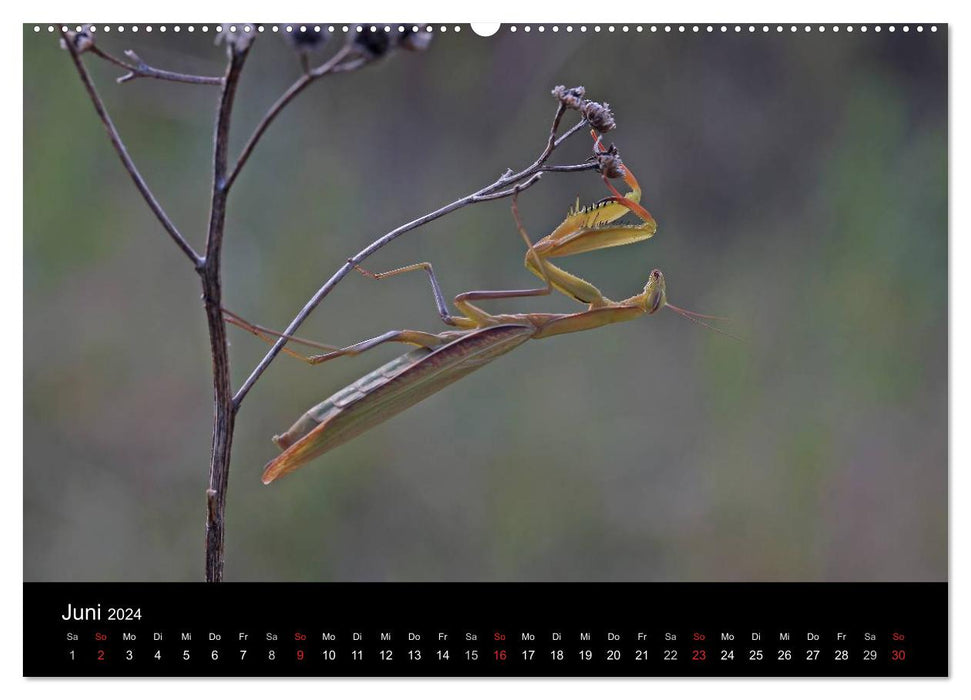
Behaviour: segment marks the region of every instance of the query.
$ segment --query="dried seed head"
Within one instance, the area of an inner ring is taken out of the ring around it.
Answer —
[[[567,108],[572,109],[579,110],[583,104],[583,97],[586,89],[582,86],[578,86],[571,88],[567,88],[562,85],[558,85],[552,90],[552,94]]]
[[[281,28],[283,38],[297,51],[303,53],[310,53],[318,50],[324,46],[330,38],[331,34],[326,28],[317,26],[311,23],[288,23]],[[286,31],[286,27],[291,27],[292,31]]]
[[[611,145],[605,152],[595,152],[593,158],[596,162],[598,171],[605,177],[611,179],[623,177],[626,173],[624,165],[615,145]]]
[[[419,24],[419,25],[408,26],[398,35],[397,42],[402,49],[415,52],[421,52],[427,50],[433,38],[433,33],[427,30],[427,26]],[[414,26],[418,27],[417,31],[414,30]]]
[[[356,51],[369,60],[373,60],[384,56],[393,48],[391,38],[388,32],[384,31],[383,27],[376,27],[373,32],[369,26],[362,26],[362,31],[349,33],[348,42]]]
[[[616,123],[608,105],[586,100],[580,107],[580,112],[594,130],[603,135],[616,127]]]
[[[224,23],[221,23],[222,30],[217,34],[215,41],[216,45],[225,43],[227,48],[227,52],[242,52],[248,49],[255,37],[255,31],[244,32],[244,27],[248,26],[252,29],[254,25],[250,23]],[[235,32],[230,28],[235,26]]]
[[[82,25],[81,31],[67,31],[60,41],[60,46],[63,50],[67,50],[67,46],[66,41],[70,41],[77,54],[83,53],[94,46],[94,40],[93,35],[90,30],[90,25]]]

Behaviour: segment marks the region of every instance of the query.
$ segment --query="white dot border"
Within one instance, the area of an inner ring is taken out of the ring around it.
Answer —
[[[763,34],[774,34],[803,32],[824,34],[830,32],[834,34],[872,31],[879,32],[883,31],[909,33],[938,32],[944,25],[885,24],[881,25],[829,24],[816,25],[796,24],[693,24],[579,24],[545,25],[515,24],[502,25],[501,31],[512,33],[551,32],[555,33],[564,32],[569,34],[638,33],[696,34],[701,35],[712,33]]]
[[[885,31],[891,33],[915,34],[927,32],[935,33],[948,25],[900,24],[873,25],[837,24],[808,25],[804,24],[703,24],[503,24],[498,33],[555,34],[559,33],[588,35],[618,33],[645,33],[692,34],[703,35],[712,33],[735,34],[823,33],[881,33]],[[318,32],[344,33],[370,31],[403,31],[406,26],[417,27],[429,32],[462,34],[464,25],[339,25],[327,24],[303,25],[281,24],[245,24],[225,26],[217,24],[162,24],[87,24],[92,33],[156,32],[220,33],[224,31],[245,33]],[[82,25],[33,24],[32,31],[36,34],[64,31],[81,31]]]

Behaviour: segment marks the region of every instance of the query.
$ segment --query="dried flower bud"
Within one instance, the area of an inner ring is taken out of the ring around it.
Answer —
[[[623,177],[626,173],[624,165],[615,145],[611,145],[606,152],[595,152],[593,158],[596,162],[598,171],[605,177],[611,179]]]
[[[370,26],[362,26],[362,31],[352,31],[348,37],[348,42],[352,47],[366,58],[373,60],[384,56],[393,48],[390,35],[381,27],[377,27],[372,31]]]
[[[82,25],[81,31],[69,31],[65,33],[66,39],[61,37],[60,46],[63,50],[67,50],[67,46],[66,41],[70,41],[76,53],[83,53],[94,46],[94,40],[93,35],[90,30],[90,25]]]
[[[318,50],[325,45],[330,38],[330,32],[325,28],[313,24],[303,23],[292,23],[282,26],[282,36],[296,51],[303,53],[310,53]],[[286,31],[286,27],[290,27],[292,31]]]
[[[398,45],[403,49],[415,52],[421,52],[427,50],[433,38],[433,33],[427,29],[425,25],[415,25],[411,26],[406,26],[404,30],[399,33],[397,41]],[[417,31],[414,27],[418,27]]]
[[[577,86],[569,89],[562,85],[558,85],[552,90],[552,94],[567,108],[572,109],[579,110],[583,103],[583,97],[586,89],[582,86]]]
[[[228,52],[232,51],[241,52],[247,50],[255,37],[255,33],[252,29],[253,25],[250,23],[221,23],[222,30],[217,34],[215,41],[216,45],[225,43]],[[244,27],[250,27],[251,31],[244,31]],[[234,32],[232,28],[236,28]]]
[[[594,130],[603,135],[616,127],[616,123],[608,105],[586,100],[580,107],[580,112]]]

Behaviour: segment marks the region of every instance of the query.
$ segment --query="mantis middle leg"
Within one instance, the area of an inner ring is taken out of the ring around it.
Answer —
[[[549,264],[538,254],[523,225],[518,208],[518,193],[513,195],[511,208],[513,217],[519,234],[527,246],[526,259],[536,266],[537,273],[546,284],[542,288],[507,290],[491,290],[485,291],[475,290],[462,293],[453,298],[455,306],[481,326],[491,325],[498,321],[496,316],[489,313],[470,302],[481,300],[492,300],[549,295],[555,286],[547,270]]]

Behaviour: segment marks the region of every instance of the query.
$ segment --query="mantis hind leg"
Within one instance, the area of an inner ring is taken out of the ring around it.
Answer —
[[[450,339],[447,335],[443,336],[420,331],[406,330],[393,330],[376,337],[342,348],[333,350],[324,354],[308,356],[307,361],[311,364],[316,365],[338,357],[347,356],[356,356],[379,345],[389,342],[395,342],[430,348],[434,348],[446,342]]]
[[[223,313],[228,322],[255,335],[269,344],[275,343],[278,338],[285,338],[291,342],[326,351],[322,354],[305,355],[284,347],[282,351],[313,366],[338,357],[357,355],[385,342],[397,342],[431,348],[447,342],[450,338],[420,331],[402,330],[392,331],[347,347],[342,348],[284,334],[252,323],[224,308]]]
[[[298,344],[327,351],[335,351],[340,349],[336,346],[332,346],[308,340],[295,336],[289,336],[282,333],[250,322],[224,307],[222,311],[227,322],[251,333],[272,346],[280,338],[285,338],[289,341]],[[281,350],[290,356],[309,363],[309,357],[284,346]]]

